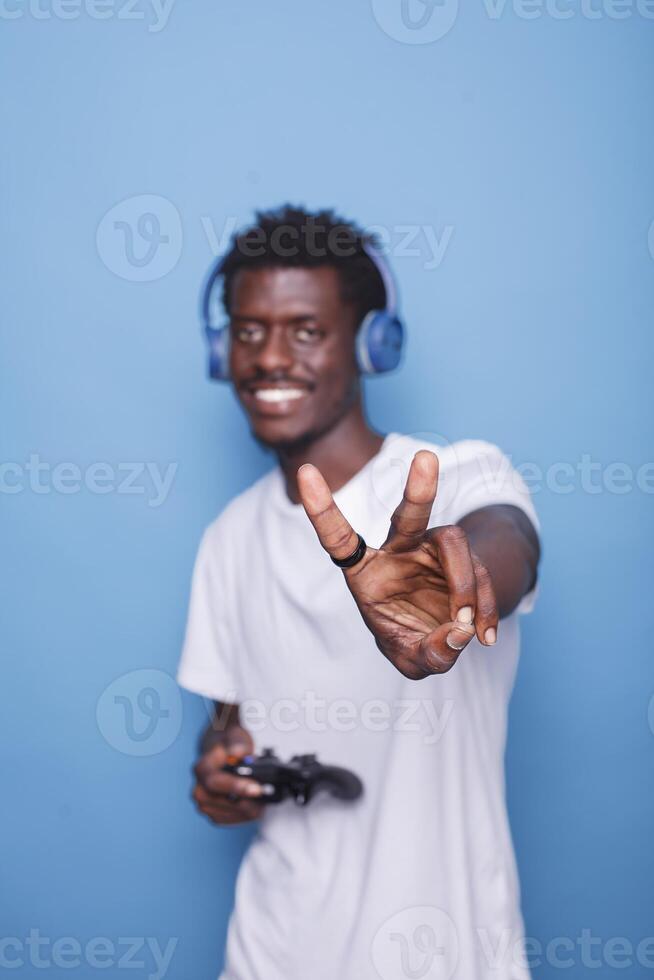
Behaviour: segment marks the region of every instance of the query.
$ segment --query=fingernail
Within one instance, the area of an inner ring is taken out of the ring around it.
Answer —
[[[245,789],[245,795],[252,797],[261,795],[261,786],[256,783],[248,783]]]
[[[468,641],[469,637],[466,636],[465,639],[460,639],[461,635],[456,633],[455,631],[451,631],[447,636],[446,641],[449,647],[458,651],[463,649]]]
[[[484,637],[486,644],[495,644],[497,637],[496,628],[488,628],[485,632]]]
[[[467,624],[471,624],[473,620],[473,614],[472,607],[468,606],[460,609],[457,614],[456,619],[459,622]]]

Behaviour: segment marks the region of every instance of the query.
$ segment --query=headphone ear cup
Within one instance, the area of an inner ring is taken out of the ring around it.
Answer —
[[[358,330],[356,341],[356,355],[359,368],[365,374],[378,374],[394,370],[400,364],[404,338],[404,330],[402,322],[398,317],[383,311],[370,311],[364,318]]]
[[[206,326],[206,335],[209,346],[209,376],[214,380],[227,380],[229,377],[229,327],[214,328]]]

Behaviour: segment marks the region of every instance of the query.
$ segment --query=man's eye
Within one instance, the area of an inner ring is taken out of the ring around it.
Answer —
[[[261,342],[264,337],[264,330],[262,326],[255,324],[240,324],[234,330],[234,338],[240,342],[252,344]]]
[[[296,328],[295,332],[295,336],[298,341],[302,343],[314,343],[320,340],[323,335],[323,331],[316,327],[305,325],[303,325]]]

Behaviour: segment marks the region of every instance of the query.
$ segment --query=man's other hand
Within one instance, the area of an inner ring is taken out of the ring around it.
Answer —
[[[261,786],[254,780],[224,772],[223,768],[228,762],[233,763],[254,752],[254,745],[250,734],[240,726],[232,725],[223,732],[211,732],[211,745],[200,758],[194,769],[196,780],[192,796],[200,812],[217,825],[226,826],[240,824],[258,819],[262,814]]]

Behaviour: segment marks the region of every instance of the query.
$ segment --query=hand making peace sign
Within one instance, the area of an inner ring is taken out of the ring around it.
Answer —
[[[499,617],[495,594],[488,570],[471,550],[465,530],[456,524],[427,529],[438,486],[438,459],[434,453],[424,450],[415,455],[410,468],[402,500],[392,516],[388,536],[379,550],[367,546],[362,559],[342,572],[364,620],[382,653],[407,677],[414,679],[448,671],[475,634],[484,645],[492,645],[485,639],[487,630],[494,630],[488,637],[494,643]],[[298,471],[298,485],[302,503],[322,545],[332,558],[342,560],[356,552],[359,538],[335,503],[328,485],[319,470],[311,464],[304,464]]]

